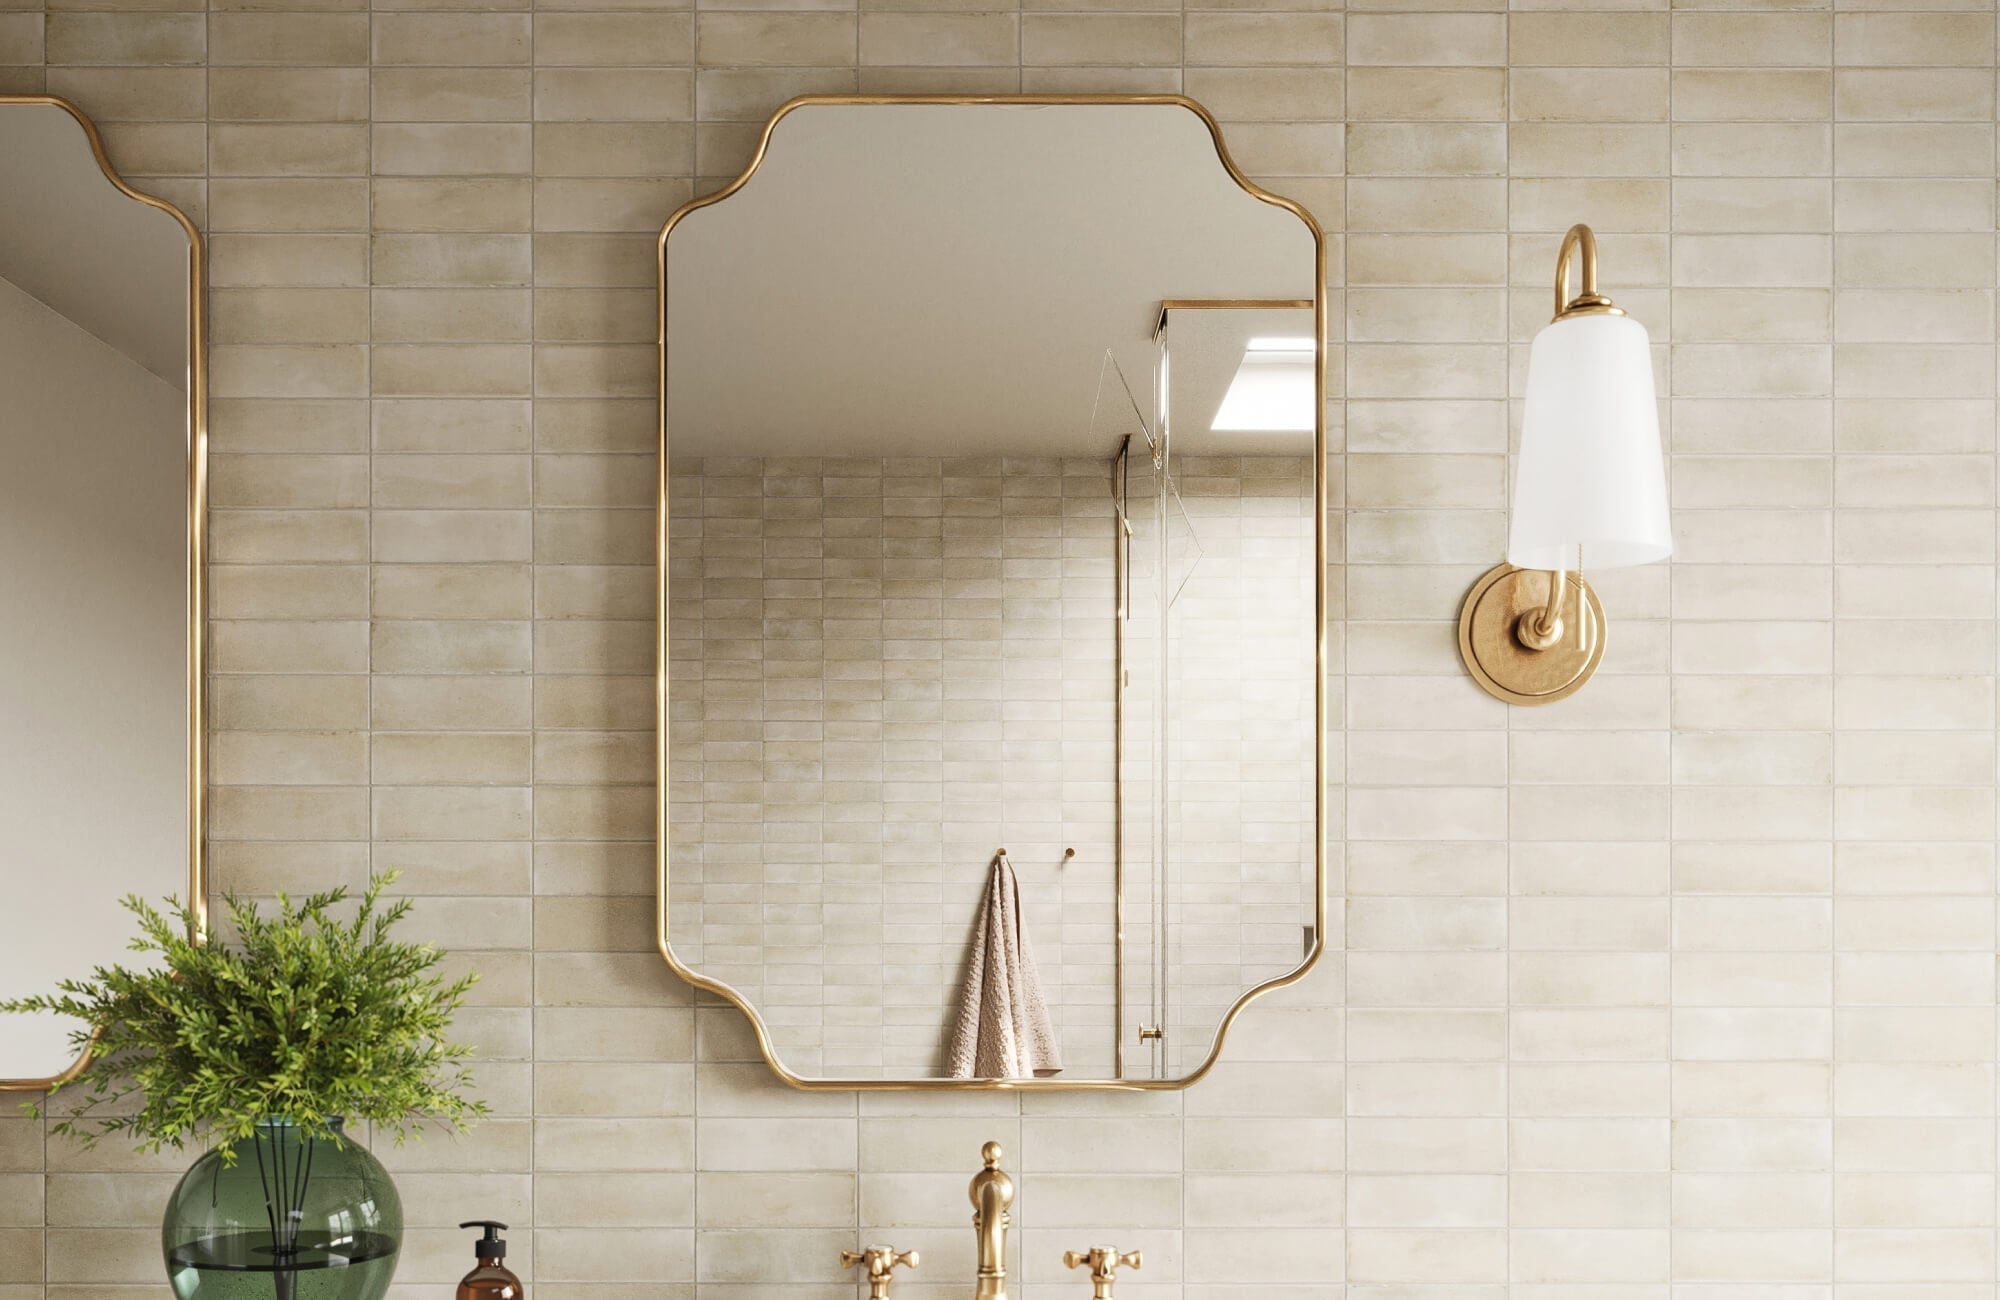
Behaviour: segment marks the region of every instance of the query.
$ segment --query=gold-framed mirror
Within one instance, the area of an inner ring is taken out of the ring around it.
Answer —
[[[656,941],[673,971],[742,1009],[772,1070],[799,1089],[1174,1089],[1212,1068],[1235,1018],[1259,995],[1299,980],[1324,951],[1326,926],[1326,242],[1309,213],[1243,178],[1208,112],[1182,96],[813,96],[780,108],[736,182],[673,213],[658,239],[660,366]]]
[[[205,501],[205,373],[202,241],[193,223],[170,202],[137,192],[115,173],[96,129],[77,107],[49,95],[0,95],[0,386],[7,410],[0,420],[0,539],[8,619],[0,637],[0,824],[6,825],[7,905],[0,909],[0,995],[38,993],[125,956],[132,925],[121,899],[175,895],[204,907],[203,645]],[[78,1025],[55,1016],[0,1016],[0,1090],[41,1090],[75,1076],[89,1061],[71,1042]]]

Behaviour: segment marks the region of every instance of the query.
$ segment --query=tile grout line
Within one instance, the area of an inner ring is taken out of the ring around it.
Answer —
[[[1350,748],[1348,744],[1351,661],[1350,608],[1346,573],[1350,544],[1347,527],[1348,367],[1349,251],[1347,211],[1352,163],[1345,146],[1352,117],[1348,29],[1343,15],[1340,68],[1341,200],[1339,242],[1341,328],[1339,485],[1341,492],[1338,535],[1334,535],[1332,518],[1318,520],[1331,542],[1338,540],[1341,575],[1339,616],[1341,683],[1338,726],[1333,726],[1333,709],[1327,709],[1322,730],[1339,735],[1341,744],[1338,780],[1340,792],[1339,925],[1342,943],[1339,982],[1341,1158],[1338,1183],[1340,1188],[1341,1287],[1351,1287],[1350,1181],[1351,1177],[1351,942],[1349,934],[1349,817]],[[1331,285],[1322,288],[1328,295],[1328,331],[1331,335]],[[1329,477],[1333,466],[1323,463],[1315,467],[1317,474]],[[1336,514],[1330,490],[1325,514]],[[1319,846],[1332,867],[1330,844]],[[1334,807],[1331,795],[1321,792],[1330,813]],[[1331,584],[1332,573],[1316,575],[1322,583]],[[1335,554],[1330,548],[1325,563],[1331,569]],[[1330,740],[1323,733],[1320,743],[1324,752]],[[1320,827],[1324,838],[1332,828]]]
[[[1840,1172],[1838,1104],[1839,1040],[1838,941],[1839,899],[1837,849],[1839,783],[1838,760],[1839,605],[1838,586],[1840,515],[1838,492],[1839,445],[1837,435],[1830,429],[1826,483],[1830,525],[1827,582],[1829,594],[1827,712],[1830,789],[1826,828],[1828,855],[1826,888],[1828,896],[1828,1085],[1824,1102],[1827,1112],[1827,1284],[1832,1295],[1839,1296],[1839,1233],[1838,1188]],[[1839,410],[1840,387],[1838,358],[1839,248],[1838,192],[1839,188],[1838,32],[1836,27],[1828,33],[1827,119],[1828,177],[1826,188],[1829,256],[1828,271],[1828,399],[1830,412]]]
[[[692,1293],[698,1277],[701,1246],[701,1124],[703,1084],[701,992],[683,984],[690,1001],[690,1069],[689,1162],[690,1166],[689,1287]],[[671,767],[671,707],[667,693],[656,690],[656,732],[665,734],[664,744],[656,733],[656,751],[665,770],[654,771],[655,800],[669,811],[664,819],[668,834],[661,836],[658,816],[655,825],[655,852],[656,891],[665,872],[672,825],[668,778]],[[654,455],[660,459],[655,474],[666,475],[670,466],[666,445],[666,314],[664,257],[656,255],[655,284],[651,287],[659,369],[655,416]],[[690,201],[701,191],[701,0],[693,0],[689,51]],[[655,657],[666,656],[654,665],[655,676],[668,673],[671,661],[670,576],[666,574],[665,556],[656,553],[654,563],[663,571],[658,580],[662,597],[655,615],[664,625],[665,638],[655,629]],[[656,512],[670,511],[671,477],[667,477],[668,492],[655,499],[655,534],[662,537]],[[857,1123],[857,1162],[852,1207],[855,1234],[859,1236],[859,1172]],[[698,507],[705,520],[706,500]]]
[[[529,583],[527,665],[527,769],[528,965],[529,999],[527,1031],[529,1104],[527,1208],[530,1231],[529,1283],[540,1284],[541,1251],[534,1249],[541,1235],[537,1212],[540,1118],[534,1099],[540,1060],[536,1029],[541,991],[537,925],[536,857],[540,846],[536,814],[539,720],[537,715],[536,626],[539,613],[540,569],[537,545],[539,526],[540,439],[536,399],[540,333],[536,263],[538,239],[539,162],[535,154],[539,127],[535,99],[540,18],[536,0],[522,0],[527,7],[528,218],[527,245],[528,351],[527,416]]]
[[[1667,562],[1667,661],[1665,667],[1667,691],[1667,857],[1664,890],[1666,901],[1666,1125],[1669,1140],[1666,1155],[1666,1284],[1671,1291],[1676,1279],[1673,1246],[1679,1192],[1671,1134],[1677,1117],[1676,1068],[1678,1049],[1674,1011],[1675,958],[1679,939],[1674,911],[1677,898],[1675,853],[1679,840],[1679,810],[1674,797],[1677,789],[1674,761],[1678,743],[1674,722],[1674,604],[1677,591],[1677,568],[1671,555]],[[1674,395],[1674,349],[1679,339],[1672,326],[1672,306],[1675,277],[1675,242],[1678,230],[1673,197],[1677,179],[1672,173],[1671,146],[1673,132],[1678,123],[1673,42],[1676,11],[1668,12],[1667,125],[1670,152],[1668,163],[1666,225],[1666,296],[1668,316],[1668,342],[1665,361],[1667,426],[1662,458],[1669,501],[1668,518],[1672,519],[1671,499],[1678,428]]]
[[[1514,1217],[1513,1200],[1515,1075],[1513,965],[1514,900],[1516,895],[1512,790],[1516,706],[1504,705],[1504,734],[1501,758],[1501,816],[1504,862],[1501,920],[1502,956],[1502,1058],[1500,1097],[1502,1120],[1501,1218],[1502,1274],[1498,1284],[1504,1296],[1511,1291],[1514,1268]],[[1518,291],[1513,281],[1514,214],[1512,196],[1514,176],[1513,13],[1511,2],[1501,16],[1501,51],[1506,61],[1501,70],[1501,118],[1503,207],[1503,316],[1501,362],[1503,521],[1511,522],[1515,473],[1512,360],[1515,346],[1512,306]],[[1552,575],[1544,606],[1560,613]],[[1578,601],[1580,623],[1584,599],[1580,591]]]
[[[692,1080],[688,1086],[688,1177],[693,1184],[688,1197],[688,1287],[692,1293],[702,1258],[702,1015],[702,994],[686,984]],[[699,0],[693,0],[688,43],[688,199],[700,198],[702,183],[702,11]],[[658,341],[658,409],[654,414],[654,455],[661,459],[655,471],[665,475],[670,465],[666,450],[666,259],[657,259],[652,290],[652,327]],[[654,773],[654,799],[666,806],[666,836],[660,836],[660,818],[654,819],[654,872],[661,875],[672,834],[672,805],[668,800],[668,773],[672,768],[672,711],[669,690],[656,690],[654,730],[668,734],[666,744],[655,743],[667,768]],[[652,666],[655,676],[667,673],[673,652],[665,641],[675,630],[665,597],[671,589],[667,578],[655,578],[664,589],[655,616],[666,625],[666,639],[654,629],[654,656],[667,656]],[[860,1233],[860,1162],[856,1161],[854,1180],[854,1230]],[[668,491],[654,502],[654,513],[665,509],[671,519],[672,478],[668,478]],[[654,554],[655,566],[664,566],[665,556]],[[706,518],[706,501],[701,504],[702,518]],[[660,532],[657,513],[653,532]]]

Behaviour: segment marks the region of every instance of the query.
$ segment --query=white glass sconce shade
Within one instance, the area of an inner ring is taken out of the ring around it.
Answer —
[[[1648,331],[1635,320],[1620,314],[1586,314],[1559,319],[1542,329],[1532,344],[1507,557],[1518,568],[1555,571],[1632,566],[1668,558],[1672,550],[1666,487]]]

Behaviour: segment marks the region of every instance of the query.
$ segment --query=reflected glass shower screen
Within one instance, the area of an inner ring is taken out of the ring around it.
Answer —
[[[1124,696],[1135,716],[1130,754],[1120,755],[1146,781],[1127,791],[1135,806],[1123,824],[1137,828],[1124,873],[1149,904],[1130,913],[1146,936],[1127,958],[1144,1005],[1128,1005],[1126,1047],[1141,1046],[1147,1074],[1176,1078],[1208,1057],[1214,1038],[1201,1027],[1218,1022],[1241,988],[1284,976],[1309,952],[1317,856],[1314,649],[1316,633],[1315,431],[1300,428],[1299,411],[1276,412],[1268,429],[1243,428],[1219,417],[1231,382],[1257,339],[1310,335],[1311,307],[1223,304],[1176,312],[1158,336],[1156,422],[1146,454],[1127,458],[1126,490],[1134,581],[1125,657],[1134,677]],[[1139,1040],[1136,1025],[1157,1029],[1160,1036]]]
[[[1175,1054],[1173,970],[1183,901],[1174,876],[1175,785],[1170,758],[1174,716],[1171,653],[1174,606],[1200,567],[1204,546],[1175,478],[1169,424],[1161,419],[1127,440],[1113,463],[1113,490],[1117,507],[1119,728],[1117,745],[1121,935],[1120,1060],[1125,1077],[1168,1077]],[[1157,371],[1157,409],[1164,410],[1166,374],[1163,342]]]

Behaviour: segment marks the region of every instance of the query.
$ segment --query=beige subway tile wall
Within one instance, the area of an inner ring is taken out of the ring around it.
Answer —
[[[972,1259],[962,1188],[979,1142],[998,1137],[1022,1180],[1015,1263],[1028,1300],[1079,1292],[1059,1253],[1106,1239],[1147,1253],[1125,1294],[1193,1300],[1465,1300],[1469,1297],[1772,1300],[1984,1297],[1996,1282],[1995,695],[1995,15],[1992,0],[1530,1],[1132,0],[827,1],[479,0],[0,0],[0,86],[68,95],[99,121],[120,168],[196,216],[213,248],[213,876],[221,889],[302,888],[402,867],[423,927],[485,976],[464,1019],[496,1117],[470,1138],[391,1151],[413,1225],[397,1293],[439,1300],[469,1261],[459,1218],[514,1222],[514,1263],[549,1300],[849,1296],[836,1250],[880,1238],[925,1252],[902,1295],[964,1294]],[[1333,236],[1335,858],[1350,905],[1345,957],[1243,1018],[1222,1066],[1191,1092],[1138,1097],[795,1094],[770,1079],[736,1013],[677,986],[651,949],[651,234],[677,203],[734,175],[770,110],[797,92],[1185,91],[1213,107],[1246,171],[1312,207]],[[1458,597],[1503,546],[1510,418],[1562,228],[1597,225],[1609,291],[1654,331],[1671,454],[1679,560],[1600,576],[1612,648],[1589,689],[1548,711],[1507,710],[1464,679],[1451,637]],[[0,1300],[110,1300],[160,1287],[156,1214],[183,1158],[82,1151],[0,1117]]]

